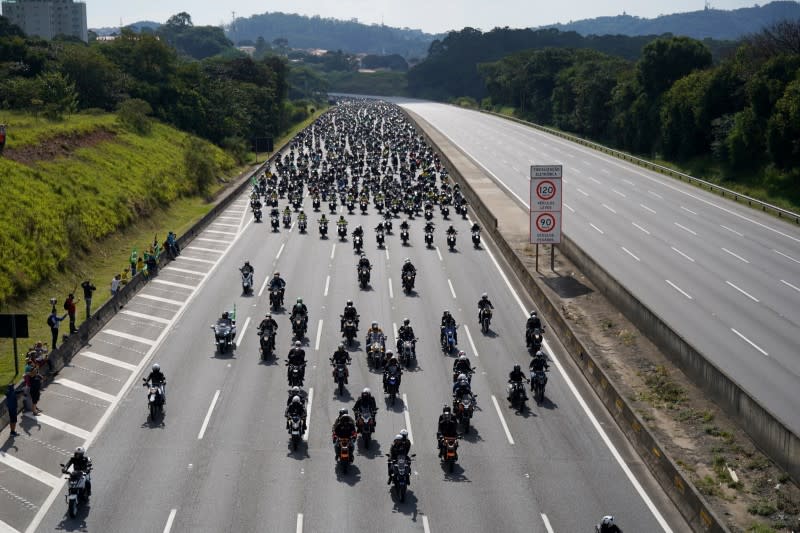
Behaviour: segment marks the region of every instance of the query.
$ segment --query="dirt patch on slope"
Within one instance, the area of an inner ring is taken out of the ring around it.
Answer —
[[[114,132],[103,128],[99,128],[88,133],[52,136],[37,144],[19,147],[7,146],[3,152],[2,157],[29,166],[41,161],[48,161],[56,159],[69,157],[76,149],[91,147],[103,142],[114,140],[117,136]]]

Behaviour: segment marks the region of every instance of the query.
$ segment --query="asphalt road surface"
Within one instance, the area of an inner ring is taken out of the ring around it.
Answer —
[[[460,233],[456,250],[447,251],[437,209],[436,248],[425,249],[421,219],[411,221],[411,246],[402,246],[396,227],[383,250],[375,245],[376,210],[346,218],[365,227],[366,252],[374,267],[368,290],[358,289],[351,240],[320,239],[308,197],[309,234],[300,234],[295,226],[273,233],[267,223],[253,223],[244,194],[107,325],[58,377],[39,403],[48,419],[22,421],[22,436],[13,441],[4,430],[0,458],[0,530],[129,532],[152,531],[507,531],[568,532],[589,531],[603,514],[613,513],[626,531],[687,531],[685,524],[584,382],[555,338],[547,339],[552,369],[544,403],[517,414],[505,401],[506,377],[515,362],[528,367],[523,332],[529,301],[506,277],[490,242],[476,250],[469,241],[468,220],[453,221]],[[277,314],[279,362],[260,362],[256,327],[269,305],[264,283],[275,269],[287,280],[286,303],[301,295],[309,309],[305,390],[310,390],[309,433],[297,452],[291,452],[283,418],[287,389],[283,359],[290,346],[288,313]],[[444,308],[450,309],[459,323],[459,343],[477,367],[472,386],[479,399],[473,430],[461,441],[459,461],[452,475],[443,470],[437,458],[435,440],[437,417],[450,398],[452,357],[440,352],[438,322]],[[387,406],[381,393],[381,375],[368,369],[362,340],[368,322],[377,319],[394,343],[393,329],[409,316],[419,338],[417,366],[404,374],[397,406]],[[364,386],[370,387],[378,400],[376,439],[368,450],[358,445],[354,462],[346,476],[335,471],[330,429],[340,407],[350,407]],[[92,500],[74,520],[65,517],[64,488],[58,477],[58,465],[80,443],[86,443],[94,464]],[[336,395],[328,360],[339,340],[339,314],[348,298],[353,298],[362,320],[346,395]],[[408,428],[416,455],[407,502],[399,503],[388,490],[385,454],[399,429]],[[139,383],[152,362],[159,362],[167,375],[167,404],[163,423],[148,423],[145,394]],[[210,324],[235,303],[239,345],[233,354],[216,354]],[[476,319],[476,302],[485,290],[496,307],[490,334],[482,335]],[[418,269],[416,292],[405,296],[399,284],[400,267],[408,256]],[[256,292],[243,297],[238,269],[246,259],[255,267]]]
[[[796,393],[800,378],[800,228],[744,206],[582,146],[508,120],[443,104],[394,99],[429,122],[474,160],[523,205],[529,205],[529,167],[533,164],[563,164],[563,232],[692,344],[790,428],[800,434],[800,398]]]

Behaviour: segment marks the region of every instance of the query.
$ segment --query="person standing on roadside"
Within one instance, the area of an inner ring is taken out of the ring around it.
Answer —
[[[59,318],[56,313],[55,307],[54,306],[47,320],[47,325],[50,327],[52,336],[52,349],[55,350],[57,346],[58,335],[60,322],[66,318],[66,314]]]
[[[84,300],[86,305],[86,320],[90,319],[91,313],[92,292],[96,290],[96,287],[88,280],[83,281],[81,285],[83,289],[84,296]]]
[[[12,383],[7,386],[5,394],[5,400],[10,422],[10,436],[15,437],[20,435],[16,431],[17,418],[18,412],[18,398],[13,383]]]
[[[73,293],[70,293],[64,303],[64,308],[67,312],[69,319],[69,331],[70,335],[76,333],[77,331],[75,324],[76,324],[76,302]]]
[[[138,253],[135,247],[131,253],[129,261],[130,265],[131,277],[135,276],[137,272],[138,264]]]
[[[119,291],[121,280],[121,275],[117,273],[111,281],[110,289],[112,298],[117,295]]]

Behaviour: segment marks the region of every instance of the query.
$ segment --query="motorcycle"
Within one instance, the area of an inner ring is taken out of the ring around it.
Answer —
[[[284,214],[283,217],[283,222],[284,228],[289,228],[291,225],[291,215],[289,214]]]
[[[297,316],[292,319],[292,329],[295,340],[304,340],[307,329],[306,321],[303,316]]]
[[[252,272],[246,271],[241,274],[242,276],[242,290],[244,295],[252,295],[253,291],[253,277]]]
[[[356,423],[358,431],[361,435],[363,444],[365,448],[368,448],[370,444],[371,436],[374,432],[375,428],[375,424],[374,415],[370,409],[362,408],[359,413],[357,413]]]
[[[383,248],[384,246],[385,239],[383,231],[377,231],[376,234],[376,239],[378,248]]]
[[[271,288],[269,294],[269,300],[270,306],[272,310],[279,310],[283,305],[283,290],[279,288]]]
[[[455,249],[456,243],[456,234],[454,233],[448,233],[447,236],[447,244],[449,248],[451,251]]]
[[[398,456],[396,460],[392,461],[392,472],[393,488],[398,498],[401,503],[405,501],[407,487],[410,483],[410,463],[417,454],[413,454],[410,456]],[[391,457],[388,453],[386,456],[390,458]]]
[[[296,414],[292,414],[289,420],[289,427],[288,431],[291,439],[291,444],[293,451],[297,450],[299,443],[302,438],[304,431],[304,426],[302,418]]]
[[[543,342],[543,332],[538,328],[534,328],[533,332],[529,332],[529,340],[530,350],[533,355],[540,350],[542,346]]]
[[[331,200],[329,203],[329,208],[330,214],[335,214],[337,209],[337,204],[335,200]]]
[[[300,233],[305,233],[307,229],[307,223],[306,219],[299,219],[298,224],[298,226]]]
[[[367,343],[369,347],[367,354],[367,361],[369,366],[377,369],[383,367],[385,360],[385,349],[383,343],[377,340],[375,342]]]
[[[358,277],[361,288],[364,289],[369,285],[370,281],[370,269],[366,267],[359,268]]]
[[[481,329],[484,334],[486,334],[489,332],[492,315],[492,311],[490,307],[485,307],[480,310],[480,319]]]
[[[447,206],[443,205],[441,207],[441,213],[444,220],[448,220],[449,218],[449,209]]]
[[[443,352],[447,353],[451,353],[455,350],[456,346],[455,335],[455,327],[451,326],[447,326],[443,328],[442,348]]]
[[[459,437],[442,437],[441,440],[442,452],[440,456],[441,458],[441,464],[448,469],[451,474],[453,472],[455,464],[458,459],[458,455],[457,450]]]
[[[354,249],[357,254],[360,254],[363,246],[363,239],[360,235],[356,235],[353,239],[353,245]]]
[[[424,212],[424,217],[426,221],[428,221],[432,220],[433,216],[433,210],[430,208],[426,208]]]
[[[400,236],[402,241],[403,246],[408,244],[409,237],[409,233],[408,230],[402,228]]]
[[[534,398],[539,405],[544,401],[545,388],[548,380],[545,371],[533,371],[530,376],[531,390],[533,393]]]
[[[349,373],[346,367],[349,363],[334,363],[331,358],[331,362],[334,366],[333,371],[333,375],[334,381],[338,387],[338,395],[343,395],[344,391],[344,387],[348,380],[348,375]]]
[[[426,244],[429,249],[433,246],[433,240],[434,240],[432,231],[427,231],[429,232],[425,232],[425,236],[424,239]]]
[[[273,215],[271,218],[271,225],[273,232],[275,232],[279,231],[279,219],[277,215]]]
[[[147,392],[149,420],[154,421],[159,417],[163,415],[163,389],[162,387],[166,385],[166,381],[158,386],[148,384],[147,379],[143,377],[143,386],[148,387],[148,394]]]
[[[297,386],[302,387],[304,379],[304,369],[305,365],[295,365],[287,363],[287,380],[290,387]]]
[[[525,409],[525,404],[528,399],[523,382],[511,382],[508,386],[508,400],[512,407],[513,407],[520,411]]]
[[[460,399],[453,399],[453,409],[457,422],[462,425],[464,434],[469,433],[470,425],[470,421],[474,413],[474,409],[476,404],[476,395],[470,394],[463,394]]]
[[[353,201],[352,200],[348,200],[346,206],[347,206],[348,214],[353,214],[354,208],[355,210],[355,205]]]
[[[473,242],[475,249],[480,248],[481,240],[480,230],[474,230],[476,231],[472,231],[472,242]]]
[[[403,288],[406,294],[408,294],[414,289],[415,275],[407,273],[402,275],[402,282]]]
[[[345,337],[347,341],[348,346],[352,346],[357,333],[356,328],[355,321],[351,320],[346,320],[344,324],[343,332]]]
[[[391,215],[387,212],[384,222],[384,226],[386,233],[387,234],[391,235],[392,233],[393,226],[391,220]]]
[[[317,212],[320,210],[321,203],[319,198],[318,197],[314,197],[312,201],[312,206],[314,211]]]
[[[267,329],[260,333],[259,336],[260,341],[261,361],[266,361],[274,353],[275,343],[275,331],[272,329]]]
[[[220,321],[210,327],[214,331],[215,339],[215,343],[220,353],[225,353],[230,348],[234,348],[235,346],[234,340],[235,332],[233,326],[224,321]]]
[[[416,361],[415,344],[418,339],[411,340],[405,340],[401,342],[399,357],[400,363],[406,367],[408,367],[411,365],[412,361]]]
[[[338,225],[338,235],[340,240],[343,241],[346,239],[347,235],[347,230],[346,226],[342,225]]]
[[[327,234],[328,228],[327,224],[321,223],[319,225],[319,229],[320,237],[323,238],[327,238]]]
[[[391,406],[395,405],[396,398],[399,392],[399,387],[400,377],[399,372],[388,374],[386,378],[385,392],[389,397],[389,402]]]
[[[337,446],[338,450],[336,462],[340,465],[342,472],[346,474],[349,464],[354,461],[353,452],[353,446],[352,439],[347,437],[337,437]]]
[[[257,208],[253,210],[254,218],[254,219],[256,223],[260,223],[262,220],[262,210],[258,208]]]
[[[89,471],[85,472],[80,470],[74,470],[70,472],[65,472],[65,465],[61,463],[62,471],[68,480],[67,491],[65,498],[68,510],[68,516],[73,519],[76,517],[79,505],[88,502],[91,485]]]
[[[362,214],[367,214],[368,208],[368,202],[364,200],[363,199],[360,203],[360,207]]]

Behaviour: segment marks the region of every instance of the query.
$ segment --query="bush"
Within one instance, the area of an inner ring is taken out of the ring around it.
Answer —
[[[191,138],[186,145],[184,153],[184,161],[187,177],[191,183],[195,185],[195,192],[199,194],[206,195],[210,186],[215,179],[217,174],[217,165],[209,150],[208,144],[196,138]]]
[[[128,99],[120,103],[117,109],[118,122],[130,130],[141,135],[146,135],[150,133],[152,129],[152,125],[149,116],[153,111],[149,103],[140,99],[135,98],[133,99]]]
[[[221,147],[235,159],[237,163],[241,165],[247,161],[250,148],[246,140],[241,137],[226,137],[221,142]]]

